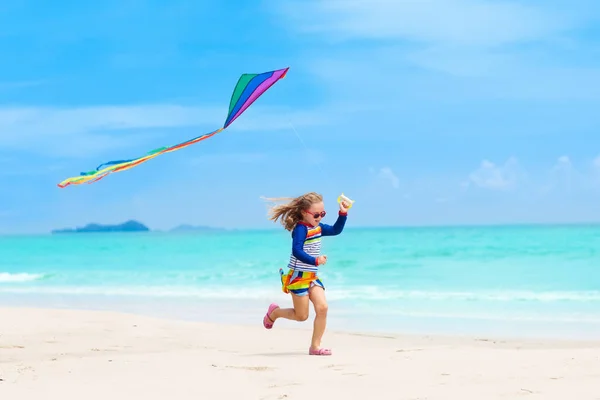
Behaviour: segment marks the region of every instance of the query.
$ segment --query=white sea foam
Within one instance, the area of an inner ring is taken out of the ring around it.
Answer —
[[[45,278],[43,274],[18,273],[12,273],[0,272],[0,283],[11,283],[30,282]]]
[[[600,302],[600,291],[448,291],[404,290],[395,290],[391,288],[369,287],[363,287],[355,289],[349,288],[344,290],[328,289],[327,294],[330,300],[384,301],[391,300],[414,300],[436,302],[452,301],[481,302],[537,302],[541,303],[560,302]],[[0,288],[0,293],[86,295],[164,297],[192,297],[204,299],[265,299],[281,293],[277,285],[266,287],[259,286],[246,289],[236,287],[224,286],[201,287],[195,286],[104,286],[100,285],[78,286],[28,286],[15,285]],[[12,274],[0,273],[0,282],[29,282],[44,278],[41,274]]]

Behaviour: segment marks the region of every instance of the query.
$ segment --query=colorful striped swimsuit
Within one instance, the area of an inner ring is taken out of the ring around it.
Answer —
[[[324,236],[334,236],[340,234],[343,230],[347,218],[347,214],[339,212],[337,220],[333,226],[321,223],[314,227],[309,225],[302,221],[298,223],[292,232],[293,243],[292,246],[292,252],[288,266],[289,269],[286,275],[282,268],[280,270],[282,289],[285,293],[292,293],[301,296],[307,295],[310,287],[317,285],[324,289],[324,286],[318,276],[318,264],[317,260],[320,255],[321,249],[321,238]]]

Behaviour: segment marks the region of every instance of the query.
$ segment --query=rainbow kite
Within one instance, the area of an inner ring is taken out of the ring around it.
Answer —
[[[70,185],[76,185],[86,183],[90,184],[99,180],[111,173],[123,171],[130,169],[151,159],[165,153],[172,152],[209,138],[224,130],[229,126],[255,101],[274,84],[279,80],[284,78],[289,68],[282,69],[258,74],[244,74],[239,78],[232,95],[230,102],[229,111],[223,127],[211,132],[170,147],[164,147],[153,150],[146,155],[135,159],[113,161],[102,164],[92,171],[88,172],[83,172],[78,176],[69,178],[59,183],[60,189]]]

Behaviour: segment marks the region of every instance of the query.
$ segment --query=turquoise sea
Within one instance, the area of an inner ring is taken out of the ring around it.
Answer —
[[[328,262],[320,271],[330,303],[330,329],[347,329],[364,331],[526,336],[562,336],[596,339],[600,334],[600,226],[535,226],[364,228],[348,227],[340,236],[324,238],[323,253],[328,255]],[[38,306],[119,310],[175,318],[260,325],[264,313],[271,300],[290,306],[291,300],[281,292],[278,270],[289,260],[291,241],[288,231],[238,231],[210,233],[97,233],[27,236],[0,236],[0,306]],[[303,324],[283,320],[281,326],[311,328],[311,321]]]

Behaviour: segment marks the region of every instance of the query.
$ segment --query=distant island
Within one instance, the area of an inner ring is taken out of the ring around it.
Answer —
[[[93,223],[91,223],[83,227],[77,227],[73,229],[69,228],[64,229],[52,230],[52,234],[73,233],[101,232],[140,232],[151,231],[148,227],[141,223],[133,220],[130,220],[123,223],[115,225],[104,225]]]

